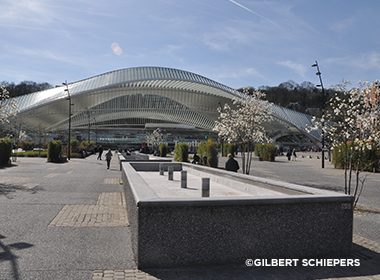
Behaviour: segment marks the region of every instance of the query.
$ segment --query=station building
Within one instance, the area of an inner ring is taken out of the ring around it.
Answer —
[[[55,138],[67,141],[70,121],[72,139],[91,140],[102,144],[128,147],[139,145],[145,141],[147,133],[159,128],[164,136],[164,140],[170,144],[177,142],[188,142],[205,140],[205,136],[210,136],[217,141],[217,134],[212,130],[219,115],[217,108],[227,103],[231,104],[233,98],[242,94],[234,89],[197,74],[181,70],[162,67],[137,67],[113,71],[58,87],[14,98],[19,110],[18,114],[9,121],[14,130],[25,130],[29,136],[36,138],[37,133],[41,133],[41,127]],[[309,134],[306,130],[307,126],[311,126],[312,117],[271,103],[270,108],[274,120],[264,124],[266,132],[279,146],[292,147],[302,145],[314,147],[321,137],[321,131],[315,131]],[[68,117],[71,110],[71,121]]]

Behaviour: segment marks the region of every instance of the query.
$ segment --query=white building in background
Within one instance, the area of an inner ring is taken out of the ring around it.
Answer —
[[[119,145],[140,144],[145,141],[145,134],[159,127],[164,134],[166,142],[203,140],[206,135],[212,135],[216,139],[216,134],[212,130],[218,117],[217,108],[226,103],[231,103],[233,98],[242,94],[231,88],[212,80],[196,74],[181,70],[161,67],[139,67],[117,70],[68,84],[66,92],[66,85],[14,98],[19,108],[19,113],[10,120],[12,128],[24,130],[30,135],[35,135],[38,124],[51,133],[55,137],[67,142],[69,122],[69,94],[72,102],[71,111],[71,137],[87,141],[90,135],[91,140],[101,143],[112,143]],[[309,133],[305,132],[307,125],[311,125],[311,116],[287,109],[273,104],[271,108],[274,121],[264,124],[267,134],[271,137],[281,146],[314,145],[321,138],[320,131]]]

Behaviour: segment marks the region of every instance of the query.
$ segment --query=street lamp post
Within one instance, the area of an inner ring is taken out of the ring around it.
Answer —
[[[71,114],[72,116],[71,110],[71,106],[75,104],[72,104],[71,101],[71,97],[70,95],[67,81],[64,81],[66,82],[62,84],[66,86],[66,89],[63,91],[67,91],[68,96],[67,100],[69,100],[69,124],[68,147],[68,160],[70,160],[71,154],[71,142],[70,144],[71,136]]]
[[[88,142],[90,142],[90,135],[91,121],[92,121],[91,119],[92,111],[91,113],[90,109],[85,108],[87,109],[86,114],[88,118]]]
[[[224,152],[223,147],[223,138],[222,136],[220,140],[221,142],[221,152],[222,158],[224,156],[223,153]],[[218,105],[221,109],[221,114],[223,112],[223,108],[220,101],[219,100]]]
[[[319,75],[320,85],[317,85],[317,87],[321,87],[322,91],[322,105],[321,110],[322,108],[322,115],[325,108],[325,96],[323,84],[321,76],[321,72],[320,72],[318,63],[316,60],[314,64],[310,67],[317,67],[317,71],[316,75]],[[324,129],[324,121],[322,121],[322,168],[324,168],[324,162],[325,158],[324,153],[325,140]]]

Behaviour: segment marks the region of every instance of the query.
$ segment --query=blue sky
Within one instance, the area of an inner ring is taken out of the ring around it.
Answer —
[[[272,1],[233,0],[91,0],[0,0],[0,81],[17,82],[28,80],[59,85],[64,81],[73,82],[117,69],[142,66],[160,66],[181,69],[199,74],[234,88],[265,85],[274,86],[289,79],[297,82],[310,81],[316,84],[320,83],[311,65],[318,60],[325,88],[346,79],[356,85],[359,80],[372,81],[380,78],[380,37],[378,33],[380,25],[379,13],[380,1],[323,0],[319,1],[304,0]]]

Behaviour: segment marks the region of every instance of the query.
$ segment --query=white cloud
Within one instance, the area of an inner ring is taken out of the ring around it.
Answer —
[[[378,70],[380,67],[380,53],[379,53],[375,51],[374,51],[366,53],[360,54],[356,56],[351,55],[349,56],[337,58],[330,58],[325,61],[330,64],[335,64],[342,65],[346,67],[357,68],[365,70]]]
[[[278,64],[289,68],[297,72],[301,77],[305,78],[305,74],[307,70],[307,69],[304,65],[293,62],[289,60],[287,61],[278,62]]]
[[[32,0],[26,0],[12,1],[4,1],[0,7],[2,11],[2,15],[0,19],[4,25],[6,23],[12,24],[23,25],[22,23],[32,23],[42,25],[49,24],[52,20],[54,13],[50,10],[48,6],[44,5],[44,1]]]
[[[354,23],[354,20],[351,18],[349,19],[334,22],[330,25],[330,29],[338,33],[345,33],[351,29]]]

